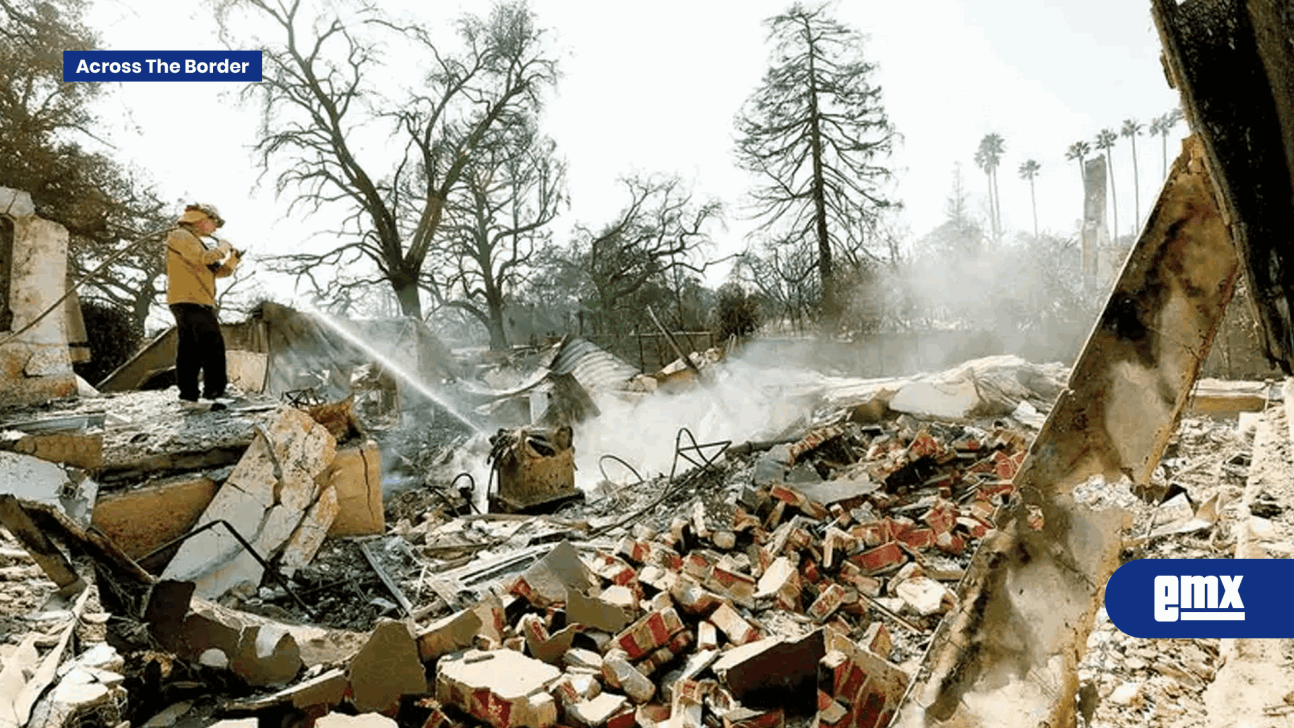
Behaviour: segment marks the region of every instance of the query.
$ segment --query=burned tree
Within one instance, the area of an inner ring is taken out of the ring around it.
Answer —
[[[352,265],[365,258],[376,267],[378,279],[391,285],[405,315],[421,316],[420,288],[435,286],[426,265],[440,239],[450,197],[465,183],[469,164],[496,131],[538,110],[541,92],[556,81],[556,63],[547,54],[533,14],[523,2],[497,4],[487,17],[466,16],[456,25],[462,49],[451,52],[423,26],[398,24],[372,6],[340,7],[314,19],[297,0],[225,0],[217,8],[226,37],[236,24],[232,13],[246,10],[250,23],[278,34],[276,41],[251,41],[264,48],[264,80],[246,91],[262,103],[262,136],[255,149],[264,170],[278,169],[277,191],[293,190],[292,207],[345,209],[340,237],[344,242],[325,252],[281,257],[279,267],[302,278],[318,266]],[[382,61],[383,43],[397,43],[419,54],[395,64]],[[353,277],[324,286],[367,285],[376,281]],[[390,133],[386,139],[367,136],[384,126]],[[388,85],[408,79],[407,88],[391,92]]]
[[[477,319],[489,332],[491,348],[502,349],[508,345],[503,313],[509,295],[532,268],[535,251],[545,245],[549,237],[544,227],[555,217],[564,198],[565,165],[554,156],[555,143],[541,135],[531,120],[494,132],[469,161],[462,192],[450,198],[445,232],[443,285],[436,289],[443,305],[459,308]]]
[[[583,273],[586,306],[607,324],[612,321],[627,324],[646,321],[642,317],[645,306],[657,301],[644,298],[654,292],[663,303],[669,283],[669,273],[679,269],[700,273],[717,261],[696,261],[696,253],[711,242],[708,230],[711,224],[720,221],[722,210],[719,202],[711,200],[697,203],[677,178],[650,178],[632,177],[622,181],[630,197],[629,203],[615,219],[596,234],[587,229],[580,229],[571,255]]]
[[[821,286],[823,311],[831,321],[838,312],[841,297],[834,280],[833,253],[853,231],[866,230],[884,209],[893,205],[881,189],[892,174],[884,164],[896,135],[881,103],[881,88],[870,81],[875,66],[861,57],[862,37],[826,15],[824,7],[808,9],[797,3],[790,10],[767,21],[774,46],[773,61],[760,87],[741,109],[736,121],[738,137],[736,152],[740,164],[762,181],[751,193],[753,208],[761,220],[760,231],[788,243],[816,250],[817,275]]]

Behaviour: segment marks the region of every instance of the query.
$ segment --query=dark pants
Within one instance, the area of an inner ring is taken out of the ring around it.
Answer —
[[[196,401],[199,396],[199,371],[203,373],[202,397],[213,399],[224,395],[227,383],[225,348],[215,311],[212,307],[193,303],[170,304],[171,310],[176,320],[177,344],[175,365],[177,381],[181,399]]]

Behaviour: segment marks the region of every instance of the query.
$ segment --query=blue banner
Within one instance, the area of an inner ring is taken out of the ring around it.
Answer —
[[[262,51],[123,51],[97,50],[93,51],[63,51],[63,81],[70,82],[151,81],[261,82],[262,78]]]
[[[1141,638],[1294,638],[1294,621],[1291,617],[1291,605],[1294,598],[1294,561],[1281,559],[1147,559],[1132,561],[1122,566],[1111,576],[1105,591],[1106,610],[1112,622],[1124,633]]]

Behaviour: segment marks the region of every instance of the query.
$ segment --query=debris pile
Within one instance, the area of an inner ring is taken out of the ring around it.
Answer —
[[[887,725],[905,694],[943,617],[958,605],[959,587],[977,545],[990,536],[1056,385],[1050,370],[1005,360],[972,362],[949,374],[874,382],[831,382],[796,426],[762,440],[697,442],[686,427],[678,431],[669,475],[602,483],[586,493],[574,487],[575,443],[598,419],[500,429],[477,453],[496,470],[484,493],[470,478],[426,485],[383,500],[383,460],[391,449],[358,433],[348,402],[302,410],[263,402],[204,417],[205,435],[193,444],[197,419],[133,429],[109,406],[95,480],[73,466],[0,451],[3,473],[25,473],[0,502],[0,547],[0,579],[22,580],[20,614],[52,614],[32,628],[21,617],[0,619],[9,646],[0,649],[0,708],[5,726],[115,726],[122,721],[163,728],[181,720],[252,719],[285,725],[362,717],[386,725],[611,728],[770,728],[825,723],[835,728]],[[1182,507],[1179,488],[1147,530],[1151,544],[1210,528],[1223,504]],[[1194,453],[1173,451],[1165,462],[1166,480],[1189,482]],[[651,397],[717,396],[702,377],[693,390]],[[122,487],[141,472],[157,473],[143,484]]]

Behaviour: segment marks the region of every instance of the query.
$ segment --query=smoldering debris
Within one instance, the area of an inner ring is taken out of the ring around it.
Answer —
[[[209,429],[238,445],[230,463],[173,476],[183,458],[133,450],[131,468],[155,467],[173,475],[130,483],[121,468],[94,506],[130,496],[126,513],[157,515],[171,508],[197,512],[180,535],[191,533],[220,489],[266,487],[259,525],[233,525],[269,567],[210,602],[193,596],[193,582],[160,579],[170,534],[131,547],[155,571],[142,574],[88,533],[54,520],[57,498],[35,513],[86,585],[83,619],[101,628],[83,646],[110,640],[122,660],[114,675],[66,667],[91,652],[73,640],[57,659],[46,645],[65,634],[54,623],[31,640],[37,656],[66,666],[42,725],[167,721],[175,717],[285,719],[354,713],[387,714],[400,725],[655,726],[665,723],[745,725],[877,724],[897,703],[942,618],[954,607],[972,551],[995,531],[995,512],[1009,499],[1034,428],[1012,416],[1025,401],[1045,413],[1051,376],[1023,362],[972,363],[953,372],[901,380],[849,380],[806,373],[747,373],[739,362],[714,359],[694,383],[668,391],[590,390],[602,413],[572,426],[516,424],[474,442],[418,436],[416,420],[396,430],[346,433],[338,443],[331,430],[273,402],[183,421],[191,434]],[[526,476],[526,463],[559,460],[560,489],[594,483],[544,515],[493,512],[465,497],[489,481],[458,477],[469,461]],[[607,456],[637,461],[633,434],[613,431],[657,411],[641,432],[662,433],[649,467],[598,468]],[[292,562],[264,531],[289,514],[302,534],[324,535],[309,556]],[[724,436],[723,416],[739,421],[764,396],[795,402],[782,421],[742,424],[749,437]],[[18,542],[4,541],[0,553],[17,577],[51,595],[57,587]],[[166,418],[145,407],[134,411],[147,425],[120,423],[109,437],[171,443]],[[947,417],[940,403],[970,376],[981,397],[965,417]],[[383,493],[396,447],[426,447],[402,465],[409,483],[400,492]],[[112,697],[53,710],[89,679]],[[0,618],[11,640],[23,642],[33,631],[18,613]],[[918,406],[913,413],[895,410],[894,399],[914,382]],[[50,609],[33,601],[13,600],[21,614]],[[670,417],[699,413],[699,433]],[[318,461],[298,477],[289,465],[312,460]],[[226,563],[224,546],[200,551]],[[598,442],[618,442],[619,453],[597,447]]]

